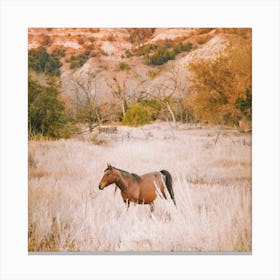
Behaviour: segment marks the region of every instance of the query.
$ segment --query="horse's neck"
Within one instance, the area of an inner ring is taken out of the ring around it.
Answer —
[[[122,192],[127,190],[129,187],[129,176],[125,174],[121,174],[121,179],[117,182],[116,183],[117,187],[119,187],[119,188]]]

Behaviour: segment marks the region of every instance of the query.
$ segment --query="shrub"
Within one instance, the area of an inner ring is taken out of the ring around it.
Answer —
[[[147,63],[153,65],[161,65],[165,63],[170,60],[174,60],[177,54],[178,54],[185,51],[190,51],[192,48],[192,44],[188,43],[185,44],[181,43],[175,43],[175,44],[168,41],[168,42],[165,43],[165,45],[157,47],[155,51],[154,51],[152,55],[147,55]]]
[[[146,124],[151,122],[153,119],[152,113],[146,108],[141,104],[137,103],[139,104],[134,104],[131,108],[127,110],[123,118],[122,123],[129,126],[137,126]]]
[[[79,44],[79,45],[83,45],[85,41],[83,37],[82,36],[78,36],[77,40]]]
[[[193,46],[191,43],[184,43],[186,44],[180,43],[182,44],[178,44],[181,46],[181,50],[182,52],[187,51],[188,51],[192,50]]]
[[[251,120],[252,118],[252,94],[250,90],[248,88],[246,91],[245,97],[243,98],[240,97],[236,99],[235,104],[236,108],[239,109],[243,116],[244,116],[248,119],[246,120]]]
[[[128,58],[132,56],[133,54],[128,50],[125,51],[125,56]]]
[[[161,103],[158,101],[154,99],[148,99],[150,100],[145,100],[140,103],[143,107],[151,113],[151,116],[152,120],[156,120],[157,119],[162,108],[161,107]]]
[[[50,45],[52,42],[52,38],[50,36],[42,34],[40,37],[40,43],[42,46],[46,46],[46,47]]]
[[[129,37],[129,41],[133,44],[138,44],[138,45],[144,42],[148,39],[154,34],[155,30],[155,28],[127,28],[127,30],[130,36]]]
[[[149,70],[151,71],[148,71],[148,75],[151,80],[155,79],[156,75],[157,77],[158,72],[153,71]]]
[[[122,61],[122,62],[119,63],[118,68],[122,71],[127,70],[125,71],[129,71],[131,69],[129,65],[126,63]]]
[[[113,42],[111,41],[115,41],[115,38],[113,34],[110,34],[107,38],[107,40]]]
[[[61,57],[65,57],[66,51],[65,49],[55,49],[52,54],[55,58],[60,59]]]
[[[211,37],[206,34],[207,35],[202,35],[197,38],[197,43],[201,45],[206,43],[206,42],[210,40]]]
[[[28,67],[34,70],[35,72],[40,73],[48,73],[53,75],[58,76],[60,75],[60,71],[59,69],[62,65],[57,57],[57,56],[49,54],[46,50],[46,49],[41,47],[37,49],[29,50],[28,55]]]
[[[36,82],[29,80],[28,83],[28,118],[29,136],[35,136],[39,134],[54,139],[62,138],[66,138],[70,137],[72,129],[70,121],[65,112],[64,106],[57,98],[58,92],[55,88],[51,87],[42,87]]]
[[[131,52],[126,51],[126,56],[129,57],[133,55],[140,56],[144,56],[146,60],[147,63],[151,65],[161,65],[165,63],[170,60],[174,60],[177,54],[181,53],[182,52],[189,51],[192,49],[193,45],[190,43],[177,42],[173,40],[168,39],[166,40],[159,41],[157,45],[153,44],[147,44],[135,49]]]
[[[148,64],[155,65],[161,65],[165,63],[169,60],[174,60],[175,58],[175,53],[173,49],[169,50],[165,47],[161,47],[157,49],[153,55],[149,56]]]
[[[82,67],[82,66],[86,63],[90,56],[90,52],[88,51],[85,52],[81,54],[75,55],[73,55],[71,56],[69,61],[70,63],[70,69],[74,69]]]
[[[33,153],[30,151],[28,153],[28,168],[37,168],[37,162],[34,157]]]
[[[111,139],[111,136],[105,133],[101,132],[93,132],[90,136],[90,140],[93,144],[98,145],[105,145],[109,143]]]

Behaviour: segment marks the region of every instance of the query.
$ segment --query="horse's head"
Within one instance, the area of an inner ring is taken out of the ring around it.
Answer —
[[[104,174],[102,178],[99,183],[99,189],[102,190],[106,187],[110,185],[119,181],[120,177],[119,171],[113,167],[109,164],[107,164],[107,168],[104,170]]]

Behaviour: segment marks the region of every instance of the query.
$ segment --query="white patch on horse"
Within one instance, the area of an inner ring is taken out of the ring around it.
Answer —
[[[167,189],[166,183],[164,177],[165,179],[165,176],[161,174],[160,178],[161,176],[161,180],[166,189]]]
[[[158,194],[161,199],[163,199],[163,196],[155,180],[153,181],[154,183],[155,189],[157,194]]]

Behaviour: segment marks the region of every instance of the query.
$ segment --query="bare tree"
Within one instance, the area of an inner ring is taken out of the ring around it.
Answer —
[[[175,115],[172,109],[170,104],[172,97],[173,92],[170,92],[165,84],[159,84],[153,88],[153,93],[151,93],[151,96],[154,96],[160,103],[163,109],[168,111],[171,117],[172,122],[176,127],[176,120]],[[168,121],[168,118],[167,119]]]
[[[178,67],[173,67],[169,72],[169,76],[165,85],[170,92],[171,96],[173,96],[177,106],[176,106],[180,117],[180,121],[182,122],[189,121],[190,119],[190,112],[185,108],[184,103],[185,97],[186,99],[188,85],[187,84],[185,80],[185,78],[181,73],[181,69]]]
[[[128,108],[128,103],[127,88],[126,81],[124,80],[121,81],[119,80],[115,77],[113,77],[112,81],[107,83],[108,87],[110,88],[113,95],[119,102],[120,104],[123,116],[124,116],[126,111]]]
[[[97,100],[98,88],[97,79],[95,74],[90,74],[88,78],[85,83],[76,80],[72,80],[76,90],[75,98],[74,102],[75,112],[75,119],[80,122],[87,123],[89,131],[92,132],[93,128],[96,123],[100,124],[102,120],[100,115],[99,108],[97,104]]]
[[[126,112],[129,107],[129,105],[140,101],[144,99],[147,94],[145,87],[146,80],[141,77],[140,77],[138,81],[135,79],[127,79],[114,76],[110,82],[107,82],[107,85],[110,89],[113,95],[118,101],[120,105],[123,117],[124,117]]]

